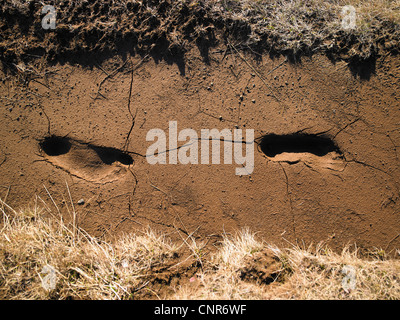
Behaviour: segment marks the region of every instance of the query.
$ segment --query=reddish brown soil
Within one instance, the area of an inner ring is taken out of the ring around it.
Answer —
[[[282,57],[262,53],[280,52],[279,44],[266,33],[261,38],[267,45],[260,49],[260,43],[253,46],[251,55],[223,40],[231,33],[239,41],[248,36],[250,25],[227,23],[222,16],[213,17],[207,14],[201,1],[199,6],[175,7],[171,1],[156,1],[160,19],[152,21],[150,13],[142,7],[132,8],[120,15],[113,8],[93,5],[90,18],[85,27],[67,28],[69,24],[76,25],[85,14],[85,4],[72,8],[70,16],[61,18],[57,32],[44,32],[40,27],[39,2],[33,1],[23,12],[4,5],[1,12],[3,36],[0,45],[0,54],[3,70],[0,74],[0,138],[0,197],[14,208],[38,205],[54,215],[60,211],[68,220],[76,210],[78,226],[97,236],[111,236],[140,229],[149,225],[179,239],[182,233],[214,241],[223,233],[247,227],[269,242],[287,246],[288,242],[304,245],[326,240],[332,248],[339,249],[350,242],[367,249],[379,247],[391,252],[400,246],[399,184],[400,172],[398,153],[400,137],[399,83],[400,63],[387,37],[380,40],[382,52],[361,63],[352,43],[336,38],[335,52],[304,57],[293,64]],[[254,172],[249,176],[235,176],[236,165],[149,165],[144,156],[151,143],[146,141],[146,133],[153,128],[168,130],[169,121],[177,121],[179,129],[254,129],[257,143]],[[320,148],[330,151],[314,154],[297,147],[297,136],[328,139]],[[272,154],[264,144],[268,136],[293,134],[296,140],[275,140],[276,148],[295,152]],[[117,29],[107,30],[99,26],[108,17],[120,17]],[[28,18],[35,27],[24,29],[22,22]],[[62,1],[63,11],[69,11],[68,1]],[[333,62],[332,55],[348,59]],[[163,9],[171,14],[163,20]]]
[[[181,74],[177,66],[136,57],[125,63],[119,57],[109,60],[100,68],[89,69],[67,64],[46,68],[47,77],[25,86],[16,78],[2,75],[3,81],[0,86],[1,107],[1,194],[12,207],[19,208],[43,199],[54,215],[58,211],[46,191],[46,187],[60,210],[68,216],[66,206],[71,211],[69,188],[77,214],[79,226],[98,236],[134,231],[148,225],[178,238],[177,230],[205,238],[248,227],[270,242],[287,245],[286,241],[309,244],[325,240],[335,249],[354,242],[365,248],[381,247],[389,251],[399,247],[399,171],[398,148],[400,135],[399,92],[400,61],[391,56],[378,60],[370,80],[361,80],[352,73],[344,62],[333,63],[323,56],[305,57],[300,64],[292,65],[282,58],[274,60],[265,57],[257,63],[248,56],[232,52],[224,57],[224,49],[212,54],[210,64],[206,66],[196,48],[188,54],[185,76]],[[199,132],[203,128],[234,129],[235,125],[254,129],[257,138],[266,134],[323,133],[334,141],[343,155],[318,156],[310,154],[285,154],[268,158],[259,148],[255,153],[255,169],[251,176],[235,176],[236,165],[150,165],[143,156],[151,142],[146,142],[146,134],[150,129],[161,128],[168,132],[168,121],[178,121],[178,130],[192,128]],[[61,155],[47,155],[43,150],[43,139],[52,135],[69,138],[70,148]],[[121,151],[125,150],[134,160],[103,157],[99,150]],[[77,204],[81,198],[85,204]]]

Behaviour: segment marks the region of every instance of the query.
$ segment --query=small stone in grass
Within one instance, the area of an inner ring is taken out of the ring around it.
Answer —
[[[85,202],[84,199],[80,199],[77,203],[79,205],[84,205]]]

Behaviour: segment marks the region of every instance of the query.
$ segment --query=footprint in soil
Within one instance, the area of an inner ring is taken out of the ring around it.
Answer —
[[[120,150],[113,148],[96,146],[91,144],[83,143],[69,138],[54,136],[43,138],[39,144],[42,154],[48,162],[62,169],[75,176],[88,181],[98,183],[110,182],[119,179],[128,172],[129,166],[133,164],[133,160],[130,155]]]
[[[280,135],[272,134],[265,135],[260,141],[259,144],[261,150],[269,160],[277,162],[286,162],[290,164],[294,164],[299,162],[303,162],[308,165],[314,167],[321,167],[337,171],[343,170],[345,166],[343,155],[338,146],[329,137],[318,135],[300,133],[295,134]]]

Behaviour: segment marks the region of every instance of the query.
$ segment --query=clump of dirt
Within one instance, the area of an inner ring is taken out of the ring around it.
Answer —
[[[280,282],[284,280],[284,273],[282,268],[282,264],[277,257],[273,254],[271,250],[265,249],[260,251],[246,257],[244,260],[243,266],[238,270],[239,276],[241,280],[252,282],[255,282],[259,284],[270,284],[274,282]]]
[[[263,1],[190,1],[154,0],[94,1],[80,0],[47,1],[46,5],[54,5],[57,14],[56,28],[47,30],[42,28],[42,1],[34,0],[28,2],[0,0],[0,28],[2,35],[0,41],[0,58],[6,67],[12,67],[14,63],[25,62],[39,57],[52,62],[65,61],[84,64],[100,63],[104,60],[116,54],[126,55],[127,53],[150,54],[160,59],[181,63],[187,50],[194,45],[198,47],[203,57],[207,61],[210,48],[219,44],[233,44],[241,49],[257,53],[283,54],[295,57],[316,52],[324,52],[333,58],[342,58],[356,63],[376,57],[380,51],[398,52],[399,47],[400,31],[395,22],[389,20],[370,27],[367,33],[363,30],[348,32],[340,29],[340,16],[336,8],[320,7],[309,1],[297,6],[286,2],[276,5]]]
[[[174,288],[180,285],[186,284],[190,282],[190,278],[194,277],[201,269],[201,266],[199,262],[184,257],[188,254],[184,249],[180,252],[176,252],[165,264],[152,266],[145,277],[146,290],[138,290],[135,294],[135,299],[155,299],[156,297],[160,297],[164,298],[169,296],[174,293]]]

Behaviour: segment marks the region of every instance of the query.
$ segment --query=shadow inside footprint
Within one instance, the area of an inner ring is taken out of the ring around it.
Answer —
[[[327,168],[336,171],[340,171],[344,168],[343,155],[341,151],[334,141],[328,137],[319,135],[300,133],[281,135],[271,134],[265,135],[259,142],[259,146],[262,152],[267,156],[269,160],[277,162],[285,162],[290,164],[294,164],[301,161],[310,166]]]
[[[133,164],[133,160],[131,156],[117,149],[108,147],[100,147],[89,145],[88,147],[92,148],[98,155],[101,160],[106,164],[110,165],[115,162],[119,162],[124,165],[129,165]]]
[[[339,149],[334,142],[334,141],[327,137],[323,136],[308,134],[290,134],[284,135],[268,134],[263,137],[260,142],[260,146],[263,153],[269,157],[274,157],[279,154],[284,153],[309,153],[321,157],[326,155],[331,152],[341,153]]]
[[[71,148],[71,144],[69,140],[69,139],[63,137],[51,136],[52,137],[47,137],[40,142],[40,146],[44,153],[48,155],[49,156],[59,156],[63,154],[65,154],[69,152]]]
[[[93,182],[101,183],[113,181],[119,178],[128,171],[128,167],[134,163],[133,158],[127,153],[115,148],[107,147],[102,147],[91,144],[81,142],[63,137],[51,136],[43,139],[39,144],[44,157],[52,164],[80,178]]]

